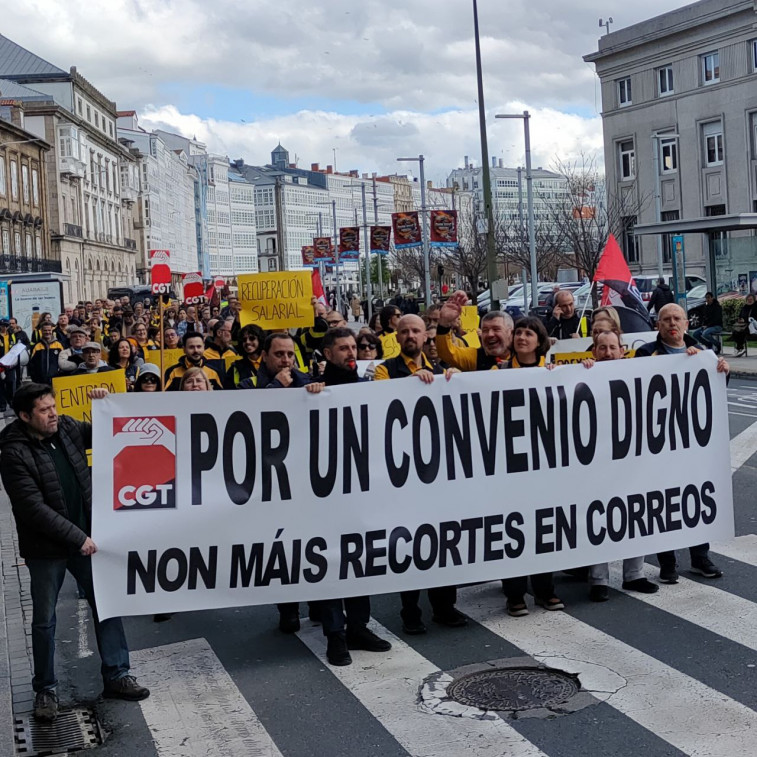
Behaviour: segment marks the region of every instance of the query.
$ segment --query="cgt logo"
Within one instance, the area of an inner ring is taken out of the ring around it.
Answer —
[[[176,454],[176,423],[174,416],[113,418],[113,441],[117,451],[114,460],[114,510],[124,511],[175,508]]]

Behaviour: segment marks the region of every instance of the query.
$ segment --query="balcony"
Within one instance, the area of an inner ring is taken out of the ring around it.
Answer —
[[[85,176],[85,164],[84,162],[73,157],[65,157],[61,156],[59,159],[59,170],[61,174],[82,178]]]
[[[78,238],[83,238],[82,227],[74,224],[64,223],[63,226],[63,231],[65,236],[77,237]]]
[[[0,255],[0,273],[4,274],[11,273],[25,273],[56,272],[60,273],[62,270],[61,261],[29,258],[25,256]]]
[[[137,244],[136,240],[128,238],[124,238],[124,246],[128,249],[134,251],[138,250],[137,249]]]

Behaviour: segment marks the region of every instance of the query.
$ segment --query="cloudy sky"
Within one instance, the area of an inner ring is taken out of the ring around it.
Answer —
[[[267,163],[279,139],[301,166],[336,164],[338,170],[393,172],[414,170],[396,163],[396,156],[426,154],[428,178],[442,182],[449,170],[462,164],[464,155],[480,160],[471,0],[83,0],[31,0],[5,4],[0,32],[64,69],[73,65],[121,109],[136,109],[145,128],[163,127],[204,140],[211,151],[244,158],[247,163]],[[534,165],[550,166],[555,159],[602,151],[598,78],[580,56],[596,49],[599,17],[614,17],[613,31],[688,3],[684,0],[478,0],[490,154],[513,166],[524,161],[521,122],[494,121],[494,113],[531,111]]]

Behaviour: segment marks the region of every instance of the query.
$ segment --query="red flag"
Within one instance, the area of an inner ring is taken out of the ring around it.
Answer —
[[[312,278],[312,284],[313,294],[322,304],[327,305],[325,294],[318,269],[313,269],[311,276]]]
[[[602,296],[602,306],[612,306],[616,309],[621,319],[622,330],[627,333],[644,331],[651,329],[651,320],[623,254],[614,236],[610,234],[600,259],[593,281],[603,283]]]

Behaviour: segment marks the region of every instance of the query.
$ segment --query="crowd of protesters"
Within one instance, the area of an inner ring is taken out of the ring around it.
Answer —
[[[242,325],[240,303],[232,297],[222,306],[167,306],[162,313],[149,301],[132,304],[128,298],[80,303],[60,314],[43,313],[29,335],[8,321],[0,321],[0,349],[4,354],[19,341],[29,346],[28,382],[20,382],[20,367],[5,370],[3,401],[13,406],[17,419],[0,433],[0,472],[17,521],[21,551],[32,578],[35,712],[40,720],[53,720],[57,711],[51,647],[54,643],[55,603],[66,568],[75,575],[96,616],[88,556],[98,549],[90,537],[91,491],[84,453],[91,437],[90,425],[57,416],[51,382],[56,376],[124,369],[129,391],[233,391],[302,388],[317,395],[324,387],[412,377],[426,384],[467,371],[553,368],[544,362],[553,340],[577,335],[578,321],[571,293],[559,293],[549,322],[528,315],[515,322],[505,311],[485,313],[476,329],[466,333],[461,326],[467,295],[458,291],[443,304],[433,304],[420,316],[411,302],[385,304],[368,324],[347,324],[347,315],[313,298],[313,327],[266,332],[254,324]],[[350,665],[350,650],[386,651],[392,645],[369,629],[370,597],[310,602],[309,618],[321,623],[327,639],[327,659],[331,665]],[[150,694],[129,675],[128,652],[120,621],[96,622],[106,695],[137,700]],[[637,349],[636,357],[699,353],[704,348],[689,334],[686,312],[670,302],[658,310],[658,339]],[[591,323],[592,357],[584,366],[625,357],[620,321],[614,307],[596,309]],[[456,586],[428,589],[433,623],[455,628],[467,626],[467,617],[456,608]],[[418,590],[400,594],[398,605],[404,634],[416,635],[428,632],[420,610]],[[506,612],[515,618],[527,615],[528,576],[502,580]],[[587,580],[589,600],[600,602],[610,599],[607,564],[578,567],[571,571]],[[551,573],[529,576],[535,603],[552,612],[564,609]],[[644,555],[623,562],[623,589],[647,593],[657,592],[660,586],[643,575]],[[723,575],[709,558],[709,544],[690,547],[690,570],[710,579]],[[293,634],[300,629],[300,608],[295,602],[278,605],[280,631]],[[676,583],[678,576],[675,552],[658,554],[661,583]],[[159,368],[160,343],[167,349],[184,351],[177,363]],[[351,311],[354,321],[362,318],[360,303],[353,298]],[[729,367],[721,356],[717,370],[728,373]],[[358,373],[358,361],[367,361],[367,369]]]

